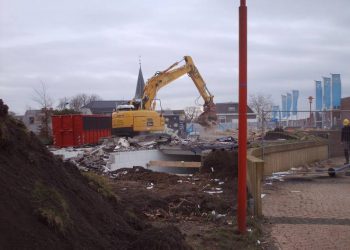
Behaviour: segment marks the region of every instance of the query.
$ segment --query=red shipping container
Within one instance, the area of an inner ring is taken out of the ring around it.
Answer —
[[[56,115],[52,116],[52,127],[54,143],[55,146],[60,147],[79,146],[87,144],[94,144],[98,143],[99,139],[103,137],[107,137],[111,136],[111,129],[112,123],[111,116],[103,115]]]

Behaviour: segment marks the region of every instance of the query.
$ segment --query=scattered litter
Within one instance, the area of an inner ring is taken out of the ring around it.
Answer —
[[[247,229],[248,232],[252,232],[252,229],[250,228]]]
[[[290,174],[290,172],[286,171],[284,172],[276,172],[272,174],[275,176],[285,176]]]
[[[226,182],[220,182],[217,184],[222,185]]]
[[[259,246],[261,242],[258,240],[257,239],[257,243]]]
[[[293,190],[290,192],[295,193],[300,193],[302,191]]]
[[[284,181],[283,176],[269,176],[271,177],[267,177],[266,180],[271,181],[275,180],[280,181]]]
[[[212,167],[211,166],[211,171],[214,172],[214,168]]]
[[[184,182],[181,180],[176,181],[179,183],[180,183]]]
[[[154,185],[153,183],[149,183],[151,184],[147,185],[146,189],[148,190],[153,189]]]
[[[212,194],[220,194],[224,192],[222,190],[218,191],[212,190],[207,190],[209,191],[204,191],[205,193]]]
[[[130,143],[124,138],[120,138],[118,141],[117,145],[125,148],[129,148],[130,147]]]
[[[266,195],[267,194],[261,194],[261,198],[264,198]]]
[[[215,217],[218,219],[225,217],[226,217],[226,214],[217,214]]]

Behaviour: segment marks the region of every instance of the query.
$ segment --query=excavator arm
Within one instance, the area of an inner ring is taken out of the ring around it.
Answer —
[[[186,74],[190,76],[198,90],[201,96],[204,100],[204,111],[198,118],[198,123],[204,126],[211,126],[216,124],[217,118],[215,110],[215,105],[213,101],[213,97],[207,88],[205,83],[194,63],[190,56],[185,56],[184,59],[186,64],[180,67],[175,68],[181,61],[175,63],[165,70],[157,73],[151,78],[147,82],[144,89],[144,93],[140,107],[140,109],[149,110],[154,110],[155,106],[155,100],[157,92],[163,87],[175,80]]]

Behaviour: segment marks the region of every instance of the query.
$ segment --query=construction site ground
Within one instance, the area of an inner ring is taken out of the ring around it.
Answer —
[[[349,249],[350,243],[350,177],[343,174],[338,175],[334,178],[329,177],[327,174],[298,176],[285,176],[282,181],[275,181],[271,184],[264,185],[263,209],[263,213],[267,220],[264,227],[270,234],[269,242],[274,242],[274,248],[279,249]],[[338,166],[343,164],[343,158],[335,158],[324,162],[325,168]]]
[[[209,174],[197,174],[185,176],[170,175],[165,173],[158,173],[149,171],[142,168],[134,168],[132,169],[121,169],[114,173],[114,179],[110,179],[110,183],[117,195],[134,206],[135,212],[142,210],[141,218],[142,217],[156,227],[162,227],[168,225],[175,225],[185,236],[186,242],[194,249],[254,249],[258,248],[262,238],[260,227],[248,219],[249,227],[249,233],[245,236],[238,235],[235,230],[237,229],[235,220],[236,204],[236,191],[237,179],[217,179]]]

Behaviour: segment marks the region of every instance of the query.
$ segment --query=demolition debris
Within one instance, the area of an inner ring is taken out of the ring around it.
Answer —
[[[175,161],[166,162],[158,165],[170,167],[171,163],[173,163],[174,167],[185,166],[194,166],[193,160],[189,162],[181,160],[181,155],[189,155],[201,157],[205,152],[219,150],[233,150],[237,149],[238,145],[237,141],[232,137],[226,137],[220,138],[214,141],[210,141],[198,138],[188,137],[190,138],[183,139],[175,135],[170,135],[165,133],[163,134],[139,136],[131,138],[117,137],[104,139],[101,143],[103,144],[94,147],[72,148],[73,147],[59,149],[55,148],[51,148],[50,151],[64,160],[69,161],[76,165],[80,169],[86,171],[91,170],[101,172],[109,172],[115,170],[110,166],[114,163],[111,155],[117,152],[129,152],[138,151],[157,150],[162,153],[166,154],[170,151],[174,154],[178,154],[179,164],[176,164]],[[160,159],[151,159],[147,161],[144,167],[153,165],[161,160],[165,160],[165,158]],[[133,167],[131,166],[118,166],[118,168],[127,167]],[[132,166],[139,166],[136,163]]]

